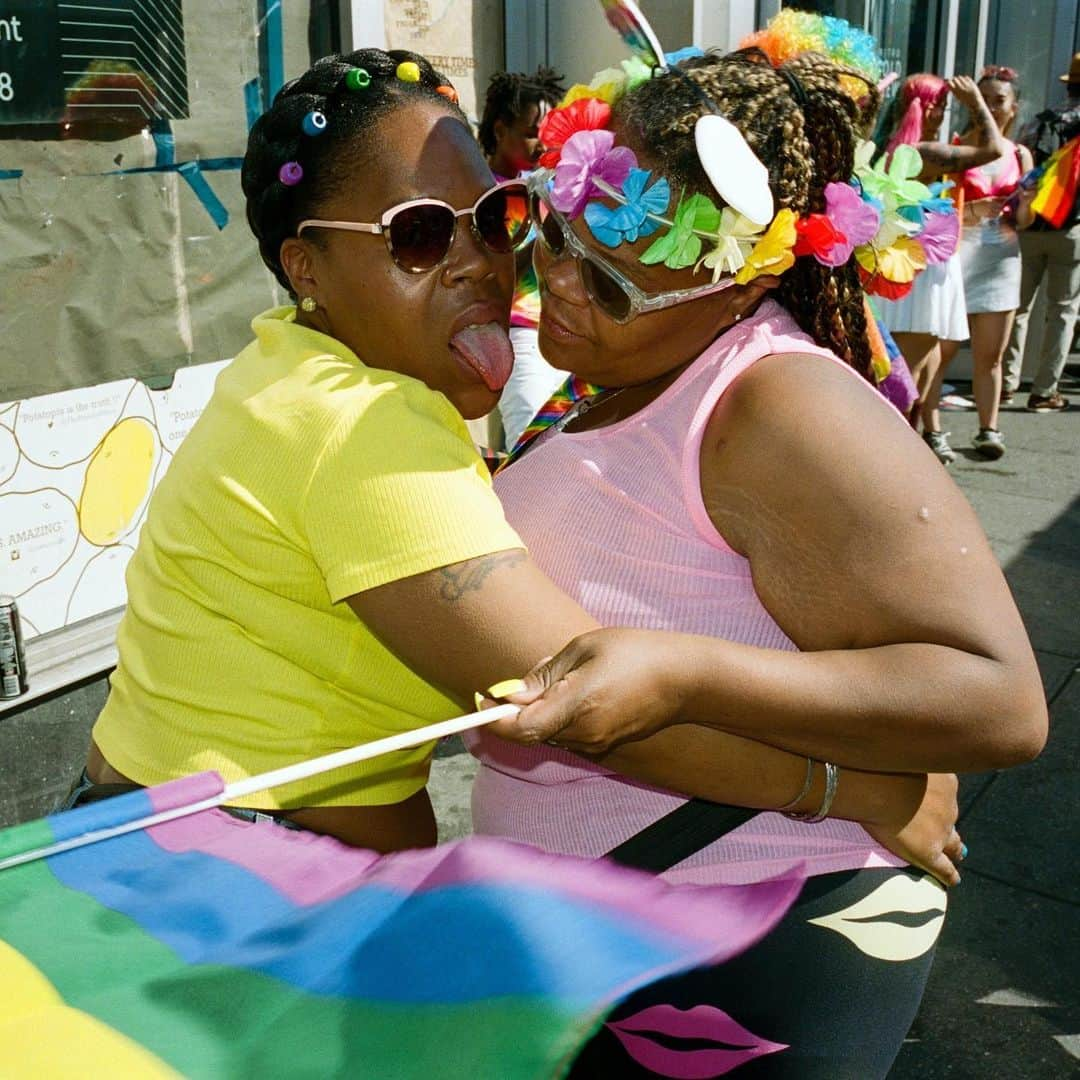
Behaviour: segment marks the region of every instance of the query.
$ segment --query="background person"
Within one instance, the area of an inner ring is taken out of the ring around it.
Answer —
[[[1008,140],[1019,108],[1015,69],[995,66],[985,69],[978,82],[979,91],[1007,145],[1007,152],[997,159],[966,170],[959,179],[963,196],[963,228],[957,253],[962,269],[973,365],[973,393],[979,420],[979,430],[973,439],[973,448],[984,457],[997,460],[1005,453],[1005,441],[997,425],[1002,392],[1002,356],[1009,339],[1014,313],[1020,299],[1021,259],[1018,231],[1027,228],[1035,218],[1030,206],[1035,190],[1018,188],[1020,177],[1032,168],[1031,151]],[[958,342],[942,344],[942,361],[929,397],[938,401],[947,366],[955,354]],[[956,142],[961,145],[971,145],[978,137],[970,126]]]
[[[974,81],[966,76],[946,80],[924,72],[906,78],[898,94],[887,152],[891,154],[899,145],[913,145],[922,157],[924,169],[918,178],[926,183],[993,160],[1005,154],[1007,147]],[[907,360],[922,400],[919,411],[925,440],[943,464],[950,464],[956,457],[940,427],[934,381],[941,364],[941,342],[962,342],[968,335],[962,273],[958,257],[954,255],[945,262],[932,265],[916,278],[912,290],[900,300],[881,300],[878,313]],[[950,90],[972,115],[972,145],[954,146],[938,140]]]
[[[1046,310],[1040,359],[1026,404],[1028,411],[1047,413],[1064,411],[1070,403],[1057,389],[1071,347],[1080,301],[1080,212],[1074,174],[1071,185],[1062,190],[1057,225],[1038,214],[1030,228],[1021,234],[1022,272],[1019,303],[1004,360],[1004,392],[1009,401],[1019,386],[1032,305],[1040,285],[1045,281]],[[1031,148],[1035,167],[1044,166],[1052,154],[1080,134],[1080,53],[1074,55],[1068,72],[1059,78],[1066,84],[1067,100],[1061,105],[1039,114],[1020,139]]]
[[[540,66],[534,74],[499,72],[492,76],[487,91],[478,135],[490,167],[497,178],[515,178],[526,174],[535,167],[542,149],[538,134],[539,125],[548,109],[557,105],[564,93],[560,75],[550,68]],[[565,376],[544,362],[537,345],[537,327],[539,316],[539,293],[532,261],[532,248],[530,243],[518,251],[518,276],[511,313],[510,337],[514,349],[515,363],[510,379],[504,388],[498,405],[506,448],[512,448],[533,416]]]

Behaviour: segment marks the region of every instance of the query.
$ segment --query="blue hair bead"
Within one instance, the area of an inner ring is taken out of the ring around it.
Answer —
[[[328,122],[326,116],[320,111],[314,110],[307,113],[302,120],[302,130],[305,135],[314,137],[320,135],[326,130]]]

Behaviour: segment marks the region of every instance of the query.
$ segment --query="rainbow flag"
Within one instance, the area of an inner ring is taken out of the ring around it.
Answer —
[[[570,375],[555,391],[530,422],[509,452],[508,456],[500,462],[499,467],[505,467],[515,460],[533,440],[557,422],[583,398],[593,397],[604,389],[574,375]]]
[[[1076,136],[1061,146],[1048,160],[1038,184],[1038,190],[1031,204],[1034,211],[1055,228],[1060,228],[1064,223],[1077,198],[1078,182],[1080,178],[1080,136]]]
[[[89,1077],[296,1077],[546,1078],[560,1075],[615,1002],[656,978],[735,955],[771,929],[793,900],[801,882],[790,880],[743,887],[681,888],[618,866],[554,856],[500,840],[481,838],[387,856],[345,847],[330,838],[242,821],[213,808],[0,871],[0,1075],[6,1078]],[[118,813],[103,802],[0,832],[0,858],[108,825]],[[213,781],[203,775],[126,795],[128,816],[160,811],[213,791]]]

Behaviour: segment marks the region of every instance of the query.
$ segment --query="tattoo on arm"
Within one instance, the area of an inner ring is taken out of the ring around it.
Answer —
[[[459,601],[468,592],[478,591],[483,585],[490,574],[501,567],[511,567],[519,565],[528,558],[527,553],[519,548],[497,553],[461,564],[440,568],[439,573],[441,580],[439,591],[440,598],[451,603]]]
[[[924,167],[931,166],[938,170],[945,172],[960,171],[967,167],[966,159],[971,157],[971,147],[965,146],[954,146],[942,143],[920,143],[918,149],[923,161]]]
[[[983,147],[993,145],[993,135],[996,129],[996,123],[985,102],[980,96],[977,100],[971,114],[973,125],[977,139],[977,145]]]

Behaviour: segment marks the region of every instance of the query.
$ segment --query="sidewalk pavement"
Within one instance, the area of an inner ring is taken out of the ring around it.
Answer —
[[[1062,384],[1078,407],[1060,415],[1035,415],[1016,407],[1004,410],[1000,422],[1009,450],[1003,459],[989,463],[967,448],[978,426],[974,412],[944,413],[944,425],[960,455],[950,471],[975,508],[1009,580],[1035,648],[1051,708],[1051,741],[1038,761],[1011,771],[963,777],[961,831],[970,849],[962,885],[954,891],[925,1000],[891,1076],[895,1080],[925,1080],[1002,1077],[1019,1080],[1080,1076],[1080,585],[1080,384]],[[31,818],[51,810],[81,765],[90,727],[105,698],[105,680],[100,680],[0,721],[0,826]],[[475,765],[458,740],[443,745],[434,764],[431,787],[444,841],[469,832],[469,788]]]

